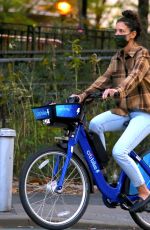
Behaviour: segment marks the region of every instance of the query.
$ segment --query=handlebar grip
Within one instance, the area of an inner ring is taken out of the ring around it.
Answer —
[[[86,98],[85,100],[98,98],[102,98],[103,92],[101,91],[98,92],[89,94]],[[79,99],[80,100],[78,96],[70,96],[67,100],[66,102],[69,103],[79,103]],[[120,97],[120,93],[119,92],[115,92],[114,94],[114,98],[119,98]]]
[[[100,91],[98,92],[89,94],[87,98],[88,100],[88,98],[93,99],[98,98],[102,98],[103,94],[104,91]],[[115,92],[113,97],[115,98],[119,98],[120,97],[120,93],[119,92]],[[109,95],[108,96],[109,98]]]
[[[120,92],[115,92],[114,94],[114,98],[119,98],[120,96]]]
[[[79,101],[79,97],[75,96],[72,96],[67,99],[67,103],[78,103]]]
[[[91,98],[90,99],[102,98],[102,94],[104,93],[100,92],[94,92],[96,93],[92,93],[87,96],[87,99]]]

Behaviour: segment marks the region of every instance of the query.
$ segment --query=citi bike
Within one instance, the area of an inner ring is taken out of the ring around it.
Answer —
[[[81,104],[77,103],[71,97],[71,103],[69,102],[62,104],[54,104],[33,108],[33,112],[36,120],[41,120],[43,123],[52,127],[57,126],[63,127],[65,135],[59,139],[56,147],[47,148],[29,156],[25,162],[21,171],[19,187],[20,197],[23,207],[32,220],[40,226],[47,229],[58,230],[68,228],[75,224],[81,217],[84,213],[88,204],[90,193],[92,193],[94,185],[96,185],[102,195],[102,199],[105,205],[109,208],[114,208],[118,206],[129,212],[134,221],[143,229],[150,230],[150,223],[149,208],[140,213],[130,212],[130,208],[138,198],[137,191],[123,171],[120,172],[118,180],[115,186],[110,184],[103,173],[103,168],[107,161],[107,156],[97,135],[93,133],[89,133],[85,127],[85,103]],[[143,175],[147,185],[150,190],[150,151],[142,154],[142,156],[137,155],[133,150],[130,155],[137,163]],[[97,98],[101,95],[96,93],[89,95],[89,98]]]

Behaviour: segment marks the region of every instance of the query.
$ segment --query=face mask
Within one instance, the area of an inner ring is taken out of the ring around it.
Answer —
[[[124,48],[128,43],[127,39],[126,41],[126,37],[127,33],[126,35],[115,35],[115,41],[118,48]]]

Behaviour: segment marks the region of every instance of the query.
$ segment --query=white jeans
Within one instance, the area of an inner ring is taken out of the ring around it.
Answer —
[[[122,116],[111,113],[111,111],[107,111],[97,116],[92,119],[89,125],[89,130],[92,131],[96,132],[99,136],[102,142],[106,149],[106,147],[104,133],[105,132],[112,132],[121,130],[125,130],[115,145],[112,151],[113,156],[116,161],[119,165],[124,171],[130,179],[134,185],[135,187],[139,187],[141,185],[145,183],[145,182],[136,164],[132,158],[128,155],[144,138],[150,134],[150,114],[143,112],[139,111],[131,112],[129,116]],[[124,123],[126,122],[129,121],[129,123],[127,127],[125,127]]]

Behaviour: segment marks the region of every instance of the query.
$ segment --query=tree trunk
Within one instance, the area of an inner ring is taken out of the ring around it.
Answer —
[[[140,42],[145,46],[148,48],[150,48],[150,42],[148,34],[148,20],[149,4],[149,0],[138,0],[138,11],[141,22],[142,28],[141,37]]]
[[[97,3],[97,7],[98,11],[97,9],[96,20],[96,28],[99,28],[101,18],[102,18],[104,11],[104,7],[106,3],[106,0],[101,0],[101,6],[98,1]]]
[[[89,0],[81,0],[83,1],[79,0],[78,0],[79,10],[79,22],[80,20],[79,24],[81,28],[85,28],[86,30],[87,24],[87,1]]]
[[[87,17],[87,0],[82,0],[82,16],[85,20]]]

